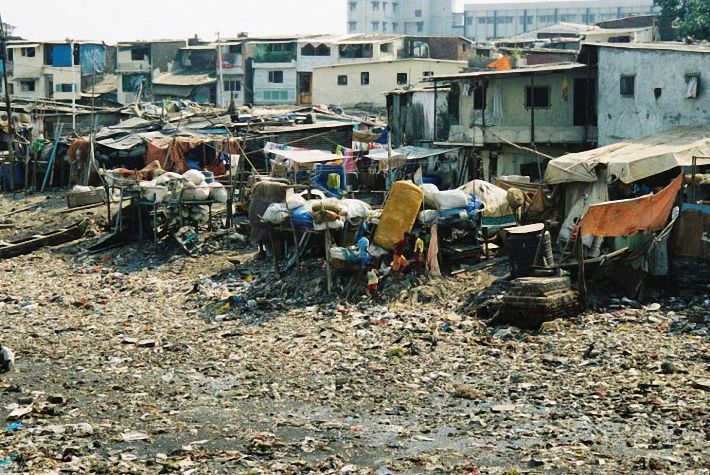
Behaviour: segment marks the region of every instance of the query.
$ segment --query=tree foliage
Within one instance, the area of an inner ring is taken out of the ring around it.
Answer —
[[[674,31],[679,39],[683,39],[687,37],[691,37],[696,40],[706,40],[710,41],[710,0],[655,0],[655,4],[661,7],[661,18],[672,22]]]

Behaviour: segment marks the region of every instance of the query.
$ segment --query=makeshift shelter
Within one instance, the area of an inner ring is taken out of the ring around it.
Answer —
[[[608,184],[618,180],[628,184],[679,167],[687,167],[692,165],[693,157],[710,156],[710,125],[695,127],[686,126],[676,128],[639,138],[579,153],[568,154],[550,161],[546,169],[544,181],[548,184],[555,184],[579,182],[597,182],[597,173],[603,173]],[[697,161],[699,165],[710,164],[710,160]],[[596,167],[603,165],[606,169],[599,172]]]

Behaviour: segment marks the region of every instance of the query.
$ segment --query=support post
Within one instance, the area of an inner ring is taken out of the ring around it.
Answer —
[[[325,250],[326,268],[327,286],[327,290],[329,294],[332,292],[332,288],[333,284],[332,279],[332,271],[330,261],[331,256],[330,253],[331,241],[330,230],[326,227],[325,234]]]

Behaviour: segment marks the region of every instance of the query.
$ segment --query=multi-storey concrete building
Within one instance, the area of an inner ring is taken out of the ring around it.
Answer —
[[[452,24],[454,16],[452,10],[452,0],[348,0],[348,33],[354,33],[399,34],[437,36],[455,36]]]
[[[145,97],[150,97],[152,93],[152,82],[153,78],[169,71],[172,65],[176,60],[179,48],[185,45],[185,40],[161,40],[163,41],[137,42],[122,42],[117,45],[117,62],[116,71],[118,76],[117,93],[117,99],[120,104],[127,104],[135,102],[140,92]]]
[[[656,11],[653,0],[606,0],[528,1],[517,3],[474,3],[467,0],[463,12],[453,10],[454,0],[348,0],[348,33],[371,33],[439,36],[461,36],[479,41],[508,37],[553,25],[562,22],[592,25],[598,22],[635,15],[647,14]]]
[[[14,41],[8,45],[8,72],[10,93],[18,98],[55,100],[62,101],[79,101],[82,97],[82,91],[90,92],[91,84],[100,81],[112,66],[107,64],[107,47],[103,44],[94,42],[66,41],[55,42]]]
[[[656,11],[652,0],[572,0],[572,1],[505,3],[466,4],[464,14],[463,36],[479,41],[510,37],[564,22],[591,25],[600,22],[633,15],[647,14]]]

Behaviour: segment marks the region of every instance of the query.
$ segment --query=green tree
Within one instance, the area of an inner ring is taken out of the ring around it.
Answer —
[[[676,37],[680,39],[691,37],[696,40],[710,40],[710,0],[655,0],[655,4],[661,7],[661,19],[672,23]]]

